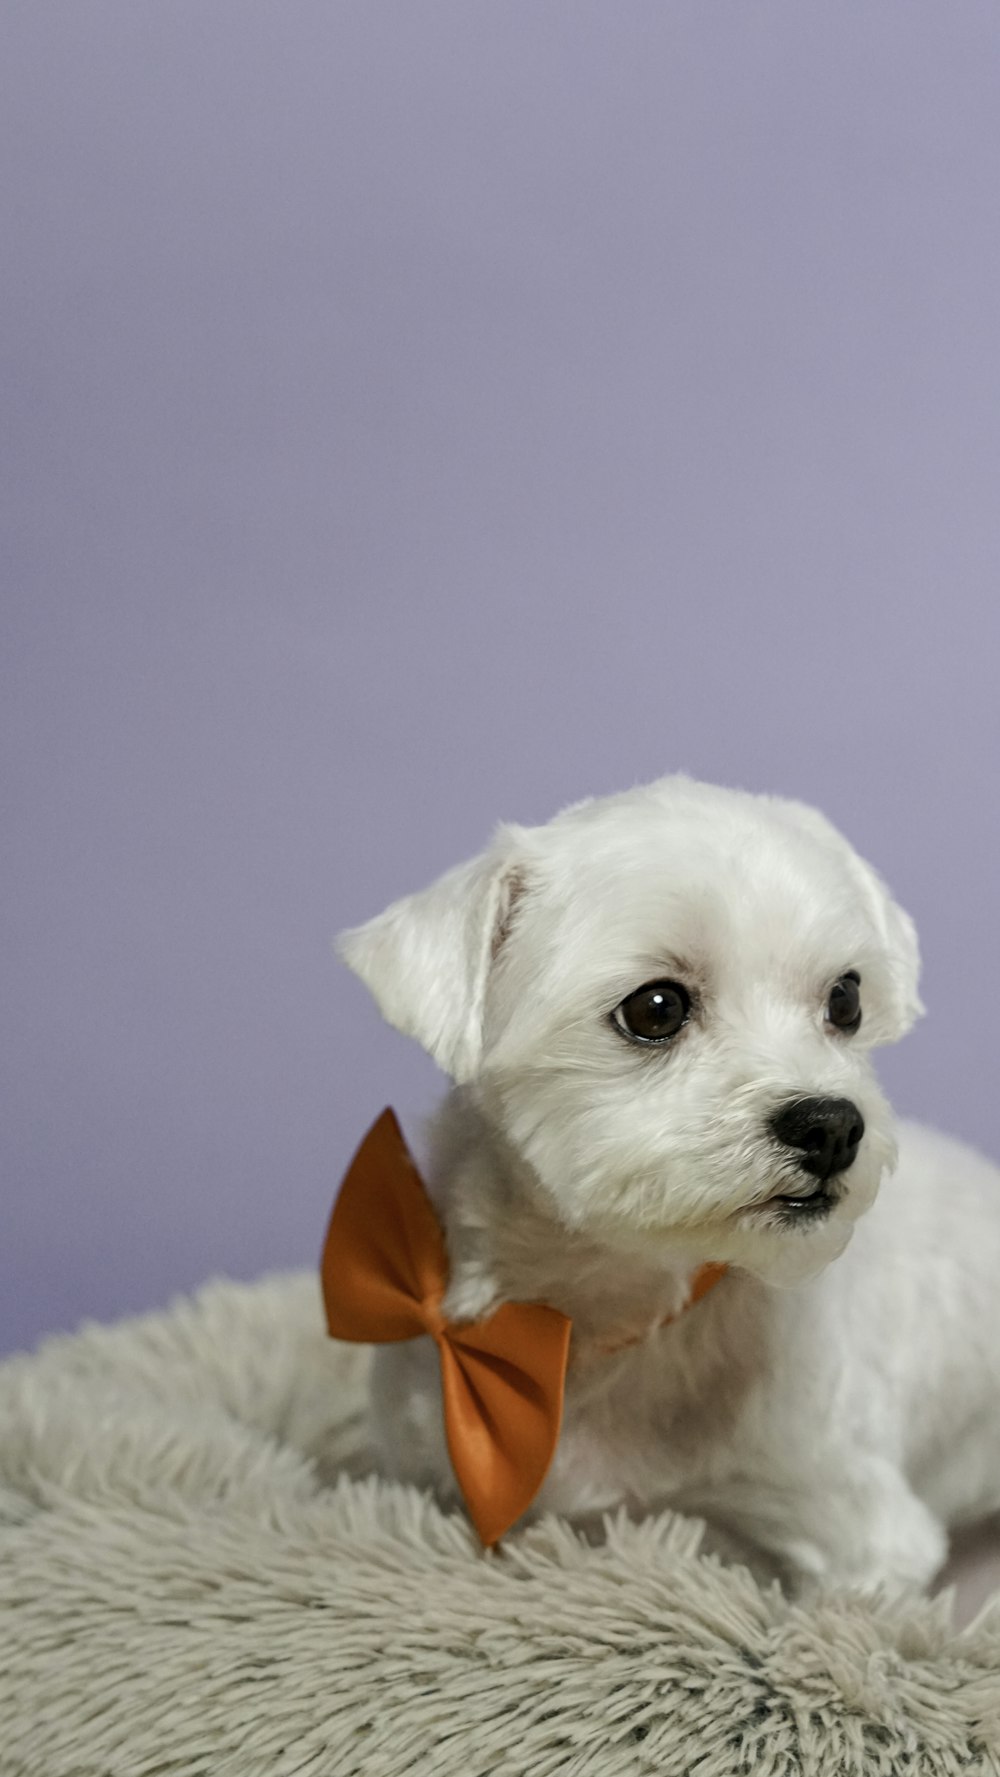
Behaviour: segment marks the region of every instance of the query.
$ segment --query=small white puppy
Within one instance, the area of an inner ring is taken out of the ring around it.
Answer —
[[[446,1314],[473,1321],[506,1300],[544,1301],[572,1317],[574,1332],[561,1443],[536,1507],[586,1519],[606,1508],[671,1506],[706,1517],[722,1545],[758,1552],[793,1584],[926,1584],[946,1556],[946,1527],[1000,1510],[1000,1172],[963,1146],[913,1125],[897,1133],[868,1053],[901,1037],[920,1011],[914,926],[873,871],[822,816],[802,804],[671,779],[573,807],[538,829],[502,826],[487,852],[342,938],[342,953],[392,1023],[421,1042],[456,1082],[433,1124],[429,1190],[444,1224],[451,1270]],[[435,1346],[423,1339],[378,1350],[373,1381],[373,1439],[385,1472],[456,1495],[443,1435]],[[715,1260],[732,1267],[713,1291],[668,1326],[659,1323],[683,1306],[694,1269]]]

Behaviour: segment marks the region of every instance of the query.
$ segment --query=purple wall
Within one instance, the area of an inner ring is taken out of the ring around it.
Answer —
[[[370,1115],[391,1099],[411,1121],[438,1088],[432,1067],[389,1031],[330,953],[330,936],[478,847],[496,818],[543,819],[566,800],[677,769],[815,800],[881,865],[922,928],[930,1017],[883,1070],[898,1103],[1000,1152],[997,749],[1000,534],[1000,33],[994,1],[845,0],[835,9],[788,0],[600,4],[563,0],[115,4],[8,0],[0,29],[4,566],[2,628],[5,874],[0,1343],[151,1304],[217,1270],[243,1275],[314,1258],[338,1172]]]

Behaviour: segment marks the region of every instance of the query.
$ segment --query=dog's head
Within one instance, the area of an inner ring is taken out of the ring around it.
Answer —
[[[539,829],[501,828],[487,852],[342,938],[340,951],[371,990],[388,1020],[419,1041],[472,1094],[562,1222],[620,1251],[727,1260],[778,1283],[810,1275],[840,1252],[894,1157],[891,1117],[870,1065],[869,1050],[903,1035],[920,1011],[914,926],[873,871],[821,815],[797,803],[721,789],[674,777],[624,794],[578,804]]]

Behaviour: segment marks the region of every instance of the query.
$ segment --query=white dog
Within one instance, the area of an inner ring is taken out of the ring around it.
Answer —
[[[868,1052],[903,1035],[920,1011],[915,929],[876,875],[824,818],[804,805],[672,779],[570,808],[541,828],[502,827],[486,853],[341,939],[342,952],[392,1023],[421,1042],[456,1081],[434,1124],[428,1187],[444,1225],[451,1269],[446,1314],[472,1322],[505,1300],[546,1302],[573,1317],[573,1344],[560,1446],[535,1508],[583,1518],[622,1503],[632,1511],[669,1505],[705,1517],[724,1543],[757,1551],[794,1584],[926,1584],[944,1560],[947,1527],[1000,1510],[1000,1172],[962,1145],[914,1126],[897,1135]],[[436,1350],[429,1338],[379,1349],[373,1387],[373,1437],[385,1471],[456,1497],[442,1429]],[[712,1292],[665,1328],[660,1322],[683,1307],[694,1270],[715,1260],[731,1267]]]

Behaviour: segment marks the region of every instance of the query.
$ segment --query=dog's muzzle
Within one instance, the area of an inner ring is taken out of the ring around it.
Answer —
[[[793,1099],[780,1108],[770,1121],[771,1132],[783,1145],[794,1150],[800,1168],[812,1177],[825,1182],[853,1165],[865,1130],[864,1120],[858,1107],[849,1099],[809,1097]]]

